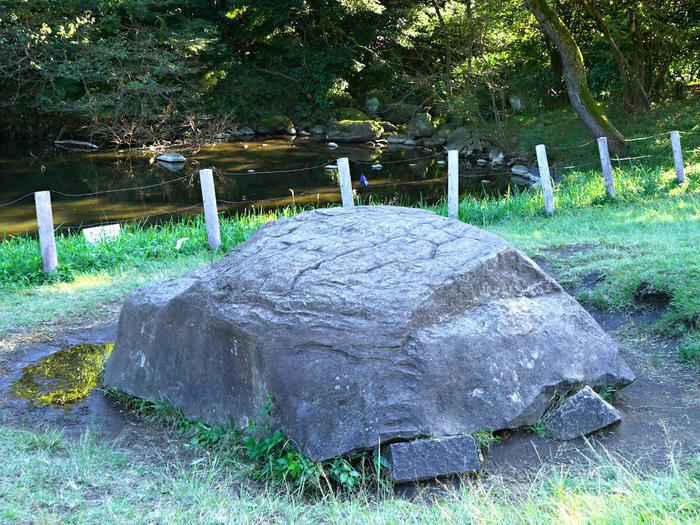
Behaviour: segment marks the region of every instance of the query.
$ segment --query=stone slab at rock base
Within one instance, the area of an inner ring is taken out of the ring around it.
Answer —
[[[388,459],[392,467],[392,480],[396,483],[400,483],[425,480],[445,476],[478,471],[480,467],[478,452],[474,439],[468,435],[464,435],[446,438],[418,440],[391,444],[386,447]]]
[[[608,403],[591,388],[588,385],[567,400],[559,407],[552,412],[545,422],[547,435],[560,440],[569,440],[584,436],[608,426],[621,420],[622,416],[613,406]]]

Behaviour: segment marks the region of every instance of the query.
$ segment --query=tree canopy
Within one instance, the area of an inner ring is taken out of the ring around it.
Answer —
[[[245,122],[276,114],[311,120],[327,119],[337,107],[365,108],[368,96],[385,102],[421,104],[441,119],[477,123],[498,120],[499,115],[513,110],[513,96],[529,111],[566,102],[565,67],[555,43],[525,4],[487,0],[182,0],[0,0],[0,103],[4,107],[0,125],[91,127],[95,131],[120,142],[139,141],[151,134],[169,134],[193,125],[193,119],[225,118]],[[596,100],[621,100],[631,113],[671,96],[682,96],[684,87],[697,81],[700,71],[700,6],[696,0],[552,0],[548,3],[565,25],[580,50],[591,95]]]

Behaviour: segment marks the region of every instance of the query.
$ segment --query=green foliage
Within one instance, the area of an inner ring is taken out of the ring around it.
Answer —
[[[304,455],[295,444],[265,421],[271,414],[273,407],[271,400],[260,411],[263,422],[251,420],[246,429],[238,430],[233,424],[212,426],[186,419],[179,410],[174,408],[164,397],[157,401],[150,401],[130,396],[114,388],[106,387],[104,393],[126,408],[151,419],[165,423],[180,433],[189,436],[189,446],[201,446],[206,448],[234,450],[254,466],[251,474],[253,478],[267,483],[282,484],[296,488],[302,492],[320,490],[322,480],[327,484],[331,483],[341,490],[351,491],[368,482],[380,482],[384,469],[390,468],[388,462],[376,451],[359,453],[349,457],[341,457],[323,462],[315,462]]]
[[[477,447],[481,451],[488,450],[492,445],[496,443],[500,443],[502,440],[501,436],[495,434],[493,430],[481,430],[470,433],[474,439]]]
[[[504,117],[517,114],[508,104],[508,95],[516,95],[526,103],[522,114],[532,114],[545,106],[561,104],[564,93],[558,53],[522,4],[495,2],[367,0],[185,0],[64,0],[0,0],[0,106],[8,109],[0,115],[0,126],[89,128],[91,137],[121,143],[140,143],[177,137],[189,132],[206,133],[213,124],[229,119],[251,122],[279,113],[298,119],[327,119],[336,107],[363,107],[367,93],[377,93],[383,101],[422,104],[447,121],[497,128]],[[625,5],[607,2],[599,6],[616,42],[631,63],[634,56],[644,57],[634,65],[655,102],[670,96],[675,81],[692,82],[698,75],[697,25],[685,23],[694,16],[687,2]],[[573,34],[588,66],[591,89],[596,98],[619,100],[623,92],[629,107],[629,77],[621,73],[610,47],[591,17],[576,3],[556,2],[556,9]]]
[[[617,391],[618,390],[614,387],[605,387],[603,388],[597,392],[600,396],[603,399],[607,402],[612,402],[613,398]]]
[[[527,426],[526,430],[537,435],[542,438],[546,438],[546,429],[542,420],[538,420],[535,424]]]
[[[678,351],[679,359],[684,362],[693,365],[697,368],[700,368],[700,337],[693,338],[685,344],[679,345],[677,351]]]
[[[46,274],[43,270],[38,240],[33,238],[15,237],[0,241],[0,288],[33,286],[44,283],[71,281],[75,275],[87,272],[94,272],[126,264],[142,264],[150,260],[185,257],[194,253],[209,251],[204,219],[200,215],[179,221],[174,220],[154,226],[144,224],[126,224],[116,240],[90,245],[80,233],[59,234],[56,239],[58,255],[62,263],[54,274]],[[297,211],[290,209],[265,214],[245,215],[228,218],[221,218],[220,227],[223,241],[220,250],[224,252],[229,251],[239,243],[245,240],[262,224],[277,217]],[[189,238],[178,250],[178,239]]]

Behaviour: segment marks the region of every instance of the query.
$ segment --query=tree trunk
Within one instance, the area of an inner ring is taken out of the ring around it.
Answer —
[[[565,73],[565,81],[570,101],[573,107],[586,128],[593,138],[605,136],[608,140],[608,144],[611,150],[618,151],[624,146],[625,142],[624,136],[610,123],[593,98],[588,87],[583,59],[579,48],[568,29],[556,13],[549,5],[546,0],[526,0],[527,4],[542,28],[555,44],[561,57]]]
[[[626,78],[626,72],[630,76],[633,83],[644,104],[647,109],[651,107],[648,95],[632,67],[627,60],[617,45],[603,17],[594,0],[580,0],[587,12],[596,22],[598,26],[610,45],[617,61],[621,73],[623,85],[623,92],[625,92],[625,98],[629,99],[630,88]],[[637,106],[633,105],[634,110]]]
[[[445,56],[445,75],[446,89],[448,104],[448,108],[452,109],[452,86],[451,79],[452,71],[451,56],[450,35],[441,13],[440,7],[436,1],[437,0],[431,0],[442,31],[444,40]]]

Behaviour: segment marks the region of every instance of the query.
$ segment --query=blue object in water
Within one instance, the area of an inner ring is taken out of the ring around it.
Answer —
[[[361,173],[360,179],[360,183],[361,187],[365,188],[369,187],[369,183],[364,173]]]

